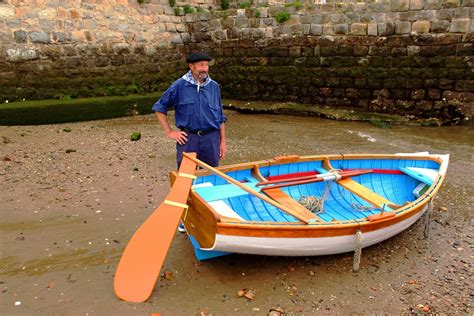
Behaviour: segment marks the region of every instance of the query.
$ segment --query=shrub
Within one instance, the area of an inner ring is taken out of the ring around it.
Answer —
[[[221,9],[223,10],[227,10],[229,7],[229,0],[221,0]]]
[[[175,7],[174,10],[175,15],[178,16],[181,14],[181,8],[179,7]]]
[[[255,17],[258,18],[261,16],[261,15],[260,11],[256,11],[255,13]]]
[[[289,20],[290,18],[290,14],[286,12],[278,12],[275,16],[276,21],[279,23],[283,23]]]
[[[168,0],[169,2],[170,7],[174,7],[176,4],[176,0]]]
[[[293,2],[285,4],[285,7],[293,7],[297,10],[301,9],[302,7],[302,3],[300,1],[297,1]]]
[[[194,8],[192,7],[188,4],[187,4],[182,8],[184,9],[184,13],[187,14],[194,13]]]
[[[249,8],[251,7],[251,2],[249,1],[245,1],[243,2],[238,6],[242,9]]]

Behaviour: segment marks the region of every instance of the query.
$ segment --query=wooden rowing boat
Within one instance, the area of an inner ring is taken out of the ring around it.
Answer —
[[[144,302],[151,294],[181,217],[185,224],[197,258],[201,260],[226,254],[231,252],[266,255],[297,256],[323,255],[355,251],[353,268],[357,271],[362,248],[385,240],[408,228],[426,211],[445,178],[450,155],[433,155],[426,153],[383,155],[367,155],[287,156],[267,160],[214,168],[197,159],[195,153],[184,153],[179,171],[171,173],[172,189],[165,199],[136,231],[125,248],[116,270],[114,278],[114,291],[120,299],[131,302]],[[197,164],[206,170],[195,171]]]
[[[215,169],[193,158],[204,169],[198,170],[188,200],[189,208],[183,212],[182,218],[195,250],[196,257],[201,260],[229,253],[288,256],[309,256],[342,253],[369,246],[387,239],[401,232],[417,221],[427,209],[445,178],[450,155],[436,155],[425,153],[388,155],[359,154],[312,156],[285,156],[272,159],[219,167]],[[303,206],[304,200],[312,200],[316,206],[311,212],[309,205]],[[175,181],[177,173],[171,172],[171,182]]]

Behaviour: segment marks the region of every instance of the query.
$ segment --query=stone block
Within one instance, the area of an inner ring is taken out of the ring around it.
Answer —
[[[420,47],[418,46],[407,46],[407,54],[410,56],[418,55],[420,51]]]
[[[425,0],[425,4],[424,9],[432,10],[436,10],[441,9],[442,5],[442,0]]]
[[[378,34],[378,25],[375,23],[369,23],[367,26],[367,35],[372,36],[377,36]]]
[[[391,35],[394,34],[395,30],[395,29],[394,25],[390,22],[388,23],[378,23],[377,26],[378,35],[383,36]]]
[[[38,51],[34,49],[24,48],[10,48],[6,50],[6,60],[12,62],[16,62],[32,60],[38,59],[39,57]]]
[[[358,46],[354,46],[353,55],[356,56],[367,56],[369,50],[367,46],[356,45]]]
[[[460,6],[460,0],[442,0],[442,7],[445,8],[455,8]]]
[[[347,23],[344,23],[340,24],[336,24],[333,26],[333,30],[335,34],[343,35],[348,34],[349,29],[349,25]]]
[[[57,16],[57,9],[49,8],[47,9],[45,9],[38,12],[38,18],[41,19],[48,20],[52,20],[56,18]]]
[[[460,56],[470,56],[474,55],[474,45],[471,43],[461,43],[457,45],[457,55]]]
[[[173,23],[165,23],[165,30],[168,32],[176,32],[176,25]]]
[[[175,25],[176,27],[176,31],[180,33],[182,33],[186,32],[186,28],[184,24],[180,23]]]
[[[430,29],[430,21],[417,21],[412,24],[412,32],[419,33],[429,33]]]
[[[27,33],[25,31],[21,30],[17,30],[15,31],[14,32],[14,38],[16,43],[26,43],[27,41]]]
[[[350,34],[355,35],[367,35],[367,24],[363,23],[352,23],[350,27]]]
[[[273,28],[270,27],[266,27],[265,30],[265,37],[268,38],[273,38]]]
[[[348,12],[345,16],[347,22],[349,23],[353,23],[360,22],[360,15],[358,13],[352,12]]]
[[[11,19],[15,18],[15,11],[14,7],[6,6],[0,6],[0,18],[3,19]]]
[[[49,34],[42,32],[29,32],[28,35],[29,38],[32,43],[47,44],[49,44],[51,41]]]
[[[70,40],[69,36],[62,32],[52,32],[52,36],[54,41],[60,43],[64,43]]]
[[[308,35],[310,34],[310,30],[311,26],[310,24],[303,24],[303,35]]]
[[[441,33],[448,32],[451,24],[449,21],[443,20],[441,21],[433,21],[431,24],[431,31],[434,33]]]
[[[419,10],[423,9],[424,5],[424,0],[410,0],[410,4],[409,6],[410,10]]]
[[[409,34],[411,31],[411,23],[408,21],[403,21],[401,22],[395,22],[395,34]]]
[[[292,46],[294,47],[289,47],[289,56],[294,58],[298,58],[301,57],[301,47],[297,46]]]
[[[324,26],[323,24],[323,34],[326,35],[334,35],[334,33],[333,26],[329,24],[325,24]]]
[[[433,100],[440,100],[441,96],[441,91],[438,89],[428,89],[427,93],[426,94],[428,99]]]
[[[318,36],[323,34],[323,29],[322,25],[316,24],[311,24],[310,29],[310,35]]]
[[[398,12],[401,11],[408,11],[410,6],[410,0],[392,0],[391,3],[391,10],[394,11]]]
[[[181,34],[176,34],[172,36],[171,43],[176,44],[183,44],[183,41],[180,35]]]
[[[449,32],[456,33],[466,33],[470,31],[470,29],[471,19],[467,18],[463,18],[465,19],[452,19],[450,27]]]

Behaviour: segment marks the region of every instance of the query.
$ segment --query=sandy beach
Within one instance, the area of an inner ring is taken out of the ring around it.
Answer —
[[[472,281],[473,245],[472,218],[474,187],[472,154],[474,133],[469,127],[424,128],[399,126],[391,129],[381,129],[366,123],[332,121],[313,118],[269,115],[244,115],[229,111],[228,136],[229,152],[224,164],[269,158],[284,154],[307,154],[363,152],[383,153],[425,151],[452,154],[446,183],[441,188],[428,223],[429,237],[424,239],[425,217],[406,231],[385,242],[362,250],[361,271],[352,273],[352,254],[296,258],[255,256],[234,254],[204,262],[197,262],[187,235],[177,233],[162,270],[163,274],[148,302],[136,304],[120,301],[113,293],[113,275],[122,251],[135,230],[162,201],[169,189],[168,173],[175,168],[175,148],[173,142],[165,137],[153,115],[137,116],[109,120],[38,126],[0,126],[1,189],[0,196],[0,252],[0,305],[4,315],[150,315],[156,311],[165,315],[254,315],[281,314],[278,310],[290,315],[347,314],[472,314],[473,290]],[[241,289],[254,289],[255,299],[238,298]],[[130,134],[135,131],[142,133],[140,141],[130,141]]]

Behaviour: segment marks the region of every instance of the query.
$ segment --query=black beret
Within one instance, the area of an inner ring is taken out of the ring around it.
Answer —
[[[203,53],[197,52],[189,54],[186,60],[187,63],[194,63],[200,61],[211,61],[212,59],[211,57]]]

